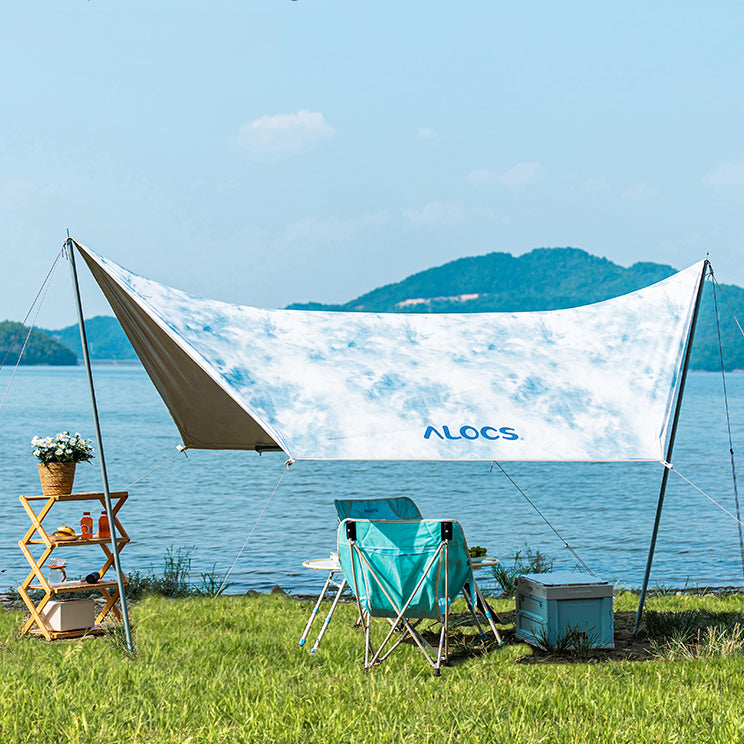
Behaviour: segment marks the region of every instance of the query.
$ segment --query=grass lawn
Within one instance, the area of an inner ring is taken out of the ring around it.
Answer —
[[[616,622],[621,640],[617,651],[585,658],[545,656],[516,641],[506,624],[506,645],[488,650],[463,642],[454,663],[436,679],[416,647],[406,644],[367,676],[361,672],[363,645],[360,631],[354,628],[355,607],[340,605],[320,651],[313,656],[296,644],[307,620],[310,604],[280,596],[169,599],[151,596],[131,607],[138,656],[133,662],[105,637],[51,643],[18,635],[22,613],[0,610],[0,742],[218,742],[335,743],[516,742],[530,744],[541,742],[700,742],[744,742],[744,657],[741,644],[712,646],[705,659],[672,652],[667,660],[648,653],[648,644],[631,646],[627,629],[636,598],[627,593],[616,599]],[[658,611],[702,610],[744,615],[744,596],[653,596],[647,606]],[[513,601],[499,600],[496,609],[507,614]]]

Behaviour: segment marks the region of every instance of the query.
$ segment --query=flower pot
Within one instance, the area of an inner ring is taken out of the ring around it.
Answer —
[[[59,463],[53,462],[51,463],[40,463],[38,467],[42,490],[44,496],[64,495],[72,493],[76,464],[75,462],[65,462]]]

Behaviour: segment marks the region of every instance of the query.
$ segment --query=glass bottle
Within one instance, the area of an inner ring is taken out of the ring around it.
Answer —
[[[110,538],[110,529],[108,517],[106,512],[102,511],[99,518],[98,527],[98,538]]]
[[[93,520],[91,516],[90,512],[84,512],[80,522],[81,532],[81,539],[89,539],[93,537]]]

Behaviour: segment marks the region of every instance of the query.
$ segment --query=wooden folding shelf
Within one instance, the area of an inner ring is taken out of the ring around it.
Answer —
[[[31,615],[20,631],[22,635],[27,633],[41,635],[48,640],[78,637],[83,635],[102,632],[105,618],[110,614],[121,620],[121,613],[116,604],[119,594],[117,581],[105,579],[105,575],[114,564],[110,538],[99,538],[60,540],[49,534],[42,523],[56,503],[96,501],[105,509],[105,495],[101,492],[84,493],[48,496],[20,496],[20,501],[33,524],[18,544],[32,569],[18,588],[19,593]],[[100,592],[106,604],[98,613],[92,628],[63,631],[53,630],[47,626],[41,616],[41,612],[50,600],[74,592]],[[51,582],[44,576],[43,569],[55,549],[85,546],[100,545],[106,559],[98,571],[100,578],[94,585],[78,580]],[[112,513],[109,517],[110,523],[117,536],[116,540],[119,552],[131,540],[118,519],[118,513],[128,497],[128,491],[111,492]],[[33,601],[30,592],[44,591],[44,595],[39,601]],[[41,509],[37,509],[41,501]]]

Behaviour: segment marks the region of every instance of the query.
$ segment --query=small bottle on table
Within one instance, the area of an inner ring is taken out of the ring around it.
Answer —
[[[84,512],[80,522],[81,529],[81,533],[80,535],[81,539],[91,539],[93,536],[93,520],[91,516],[90,512]]]
[[[98,538],[110,538],[110,527],[108,517],[106,511],[102,511],[99,518],[98,527]]]

